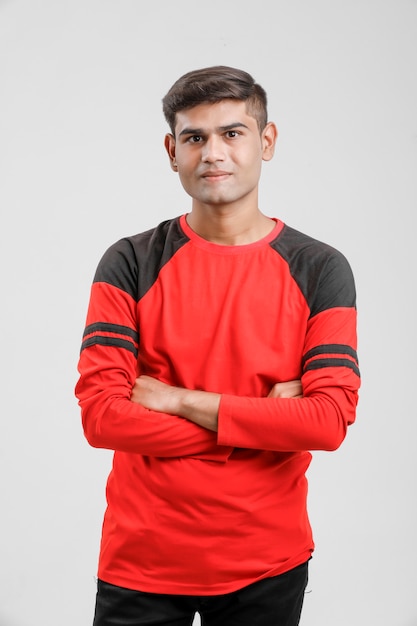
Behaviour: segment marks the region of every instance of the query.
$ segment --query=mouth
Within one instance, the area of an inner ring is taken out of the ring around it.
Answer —
[[[206,180],[209,181],[216,182],[227,179],[227,178],[232,175],[228,172],[220,170],[211,170],[213,171],[207,170],[209,171],[204,172],[201,177]]]

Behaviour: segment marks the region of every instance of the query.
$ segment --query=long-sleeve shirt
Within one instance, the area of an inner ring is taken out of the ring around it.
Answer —
[[[107,250],[100,262],[93,282],[79,364],[80,377],[76,387],[85,435],[91,445],[116,451],[107,486],[107,501],[97,576],[109,583],[147,592],[206,595],[228,593],[265,577],[280,574],[306,561],[315,549],[306,506],[307,488],[306,472],[313,450],[334,450],[341,444],[355,415],[360,380],[356,352],[356,294],[351,268],[342,253],[275,220],[276,226],[268,236],[252,244],[237,246],[216,245],[194,234],[183,216],[164,222],[150,231],[120,240]],[[151,411],[129,400],[136,377],[144,373],[171,385],[221,393],[217,434],[180,417]],[[303,399],[266,397],[275,383],[302,378]]]

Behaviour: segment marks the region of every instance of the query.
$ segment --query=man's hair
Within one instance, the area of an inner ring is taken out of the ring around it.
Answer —
[[[176,81],[162,100],[164,114],[173,135],[175,135],[176,112],[192,108],[200,104],[215,103],[228,99],[246,102],[246,112],[257,121],[260,133],[267,124],[267,96],[265,91],[247,72],[227,66],[214,66],[192,71],[185,74]]]

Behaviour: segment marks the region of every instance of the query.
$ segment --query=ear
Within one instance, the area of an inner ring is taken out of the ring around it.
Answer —
[[[171,168],[176,172],[178,171],[178,167],[176,162],[175,153],[175,146],[176,148],[175,137],[170,133],[165,136],[164,144],[170,161]]]
[[[274,154],[275,149],[275,145],[278,137],[278,131],[276,125],[272,122],[268,122],[263,131],[261,136],[263,149],[262,158],[265,162],[271,160]]]

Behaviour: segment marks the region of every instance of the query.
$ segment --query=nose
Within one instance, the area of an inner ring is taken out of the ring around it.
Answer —
[[[202,149],[201,158],[203,162],[209,163],[213,163],[219,161],[223,161],[225,156],[224,151],[224,144],[221,137],[214,135],[207,138]]]

